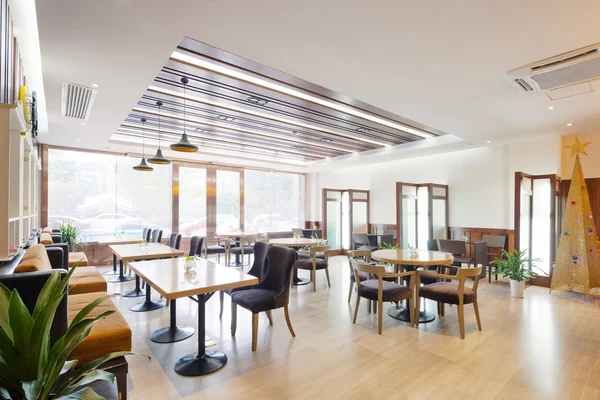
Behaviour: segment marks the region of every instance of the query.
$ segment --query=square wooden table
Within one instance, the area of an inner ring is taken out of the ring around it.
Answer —
[[[217,371],[227,363],[227,357],[223,352],[205,351],[205,303],[215,292],[258,284],[258,279],[239,270],[229,268],[205,259],[196,260],[196,270],[187,273],[184,268],[185,258],[172,258],[159,260],[130,262],[128,266],[150,286],[151,286],[166,299],[170,301],[171,317],[170,326],[154,332],[151,337],[155,338],[162,336],[175,336],[182,329],[176,325],[176,302],[178,298],[188,297],[198,303],[198,352],[189,354],[179,359],[175,366],[175,371],[184,376],[202,376]]]
[[[139,237],[131,235],[125,235],[123,236],[104,236],[97,238],[99,239],[89,241],[88,243],[96,243],[100,246],[106,246],[116,244],[129,244],[140,243],[143,239]],[[115,254],[113,254],[113,270],[104,272],[103,275],[119,275],[117,268],[117,258]]]
[[[114,283],[124,282],[132,280],[134,278],[124,275],[124,263],[139,260],[145,260],[172,257],[177,257],[185,254],[182,250],[172,248],[166,245],[158,243],[149,243],[149,247],[147,252],[142,252],[138,242],[137,244],[129,244],[109,245],[110,250],[116,257],[120,259],[120,269],[118,277],[108,281]],[[164,303],[152,303],[150,297],[150,287],[146,288],[146,301],[131,308],[132,311],[140,312],[143,311],[150,311],[164,306]],[[136,274],[136,285],[135,289],[124,294],[123,297],[139,297],[144,295],[140,287],[140,278]]]

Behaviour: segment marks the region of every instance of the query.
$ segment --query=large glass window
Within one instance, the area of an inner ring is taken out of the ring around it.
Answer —
[[[302,228],[303,223],[302,216],[302,190],[303,180],[301,175],[285,173],[253,170],[245,170],[244,181],[244,196],[245,230],[250,231],[265,232],[290,231],[294,228]]]
[[[129,235],[141,235],[143,228],[163,229],[163,237],[170,233],[172,208],[171,193],[171,166],[159,166],[151,173],[144,173],[143,179],[140,179],[142,173],[131,169],[140,159],[114,155],[52,149],[48,150],[48,222],[50,227],[59,228],[63,222],[72,221],[81,228],[86,240],[92,240],[96,237],[124,232]]]
[[[206,169],[191,167],[180,167],[179,172],[179,232],[184,236],[206,236],[207,219],[206,206]]]
[[[217,185],[216,200],[217,210],[216,233],[236,230],[240,228],[240,173],[236,171],[221,170],[217,170],[216,176],[217,180]]]

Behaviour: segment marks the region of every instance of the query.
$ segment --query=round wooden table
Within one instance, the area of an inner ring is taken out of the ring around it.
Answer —
[[[268,242],[275,246],[295,248],[314,246],[319,244],[323,242],[323,239],[303,238],[281,238],[277,239],[272,239]],[[308,279],[303,279],[298,277],[298,271],[295,267],[294,270],[293,285],[299,286],[309,284],[311,281]]]
[[[371,258],[378,261],[392,264],[403,267],[410,266],[414,268],[441,265],[451,265],[453,261],[453,256],[449,253],[437,251],[419,251],[418,255],[412,256],[410,250],[400,249],[386,249],[372,252]],[[387,313],[393,318],[407,322],[410,322],[410,317],[409,310],[405,307],[399,305],[388,308]],[[428,323],[436,319],[433,313],[421,311],[419,321],[421,323]],[[418,287],[415,291],[418,296]]]

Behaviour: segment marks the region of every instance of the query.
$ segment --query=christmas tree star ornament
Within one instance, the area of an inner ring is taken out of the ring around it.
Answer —
[[[592,143],[591,142],[583,143],[582,144],[576,136],[575,141],[575,143],[571,145],[564,147],[571,150],[571,154],[570,157],[571,157],[578,154],[583,154],[587,156],[586,152],[585,147]]]

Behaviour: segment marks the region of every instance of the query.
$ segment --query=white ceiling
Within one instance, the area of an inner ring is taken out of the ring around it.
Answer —
[[[465,144],[485,145],[488,140],[496,144],[524,138],[600,131],[600,80],[592,83],[596,92],[552,102],[543,94],[522,93],[504,77],[504,71],[600,41],[600,1],[529,0],[382,1],[342,1],[306,0],[302,2],[208,0],[181,0],[168,2],[156,0],[113,0],[93,1],[71,0],[36,0],[49,131],[40,135],[42,143],[114,151],[130,151],[138,149],[107,141],[154,78],[182,37],[187,36],[309,81],[463,139]],[[99,92],[90,119],[86,124],[60,116],[60,84],[64,81],[85,85],[99,84]],[[363,162],[381,161],[381,155],[372,154],[360,157]],[[216,160],[226,162],[228,157],[211,156]],[[194,154],[195,158],[208,159],[201,154]],[[440,150],[448,143],[440,140]]]

